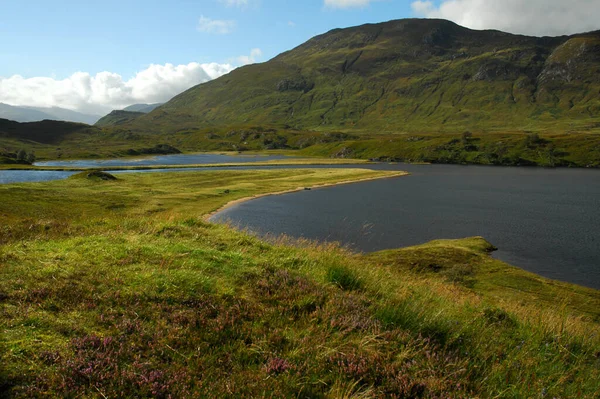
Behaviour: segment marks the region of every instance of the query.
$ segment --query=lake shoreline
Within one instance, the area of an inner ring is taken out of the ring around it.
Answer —
[[[410,175],[410,172],[401,171],[390,175],[384,176],[372,177],[354,180],[347,180],[334,183],[328,183],[307,187],[307,186],[275,192],[259,194],[234,200],[228,202],[219,208],[207,214],[202,217],[203,220],[209,222],[211,218],[231,207],[246,202],[256,199],[271,196],[275,196],[307,190],[312,190],[330,187],[376,180],[396,178]]]

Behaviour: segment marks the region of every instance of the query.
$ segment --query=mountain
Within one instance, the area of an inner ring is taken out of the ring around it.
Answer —
[[[127,107],[122,110],[115,110],[95,122],[95,126],[101,127],[105,127],[123,125],[133,121],[143,115],[152,111],[164,103],[156,103],[154,104],[135,104]]]
[[[0,103],[0,118],[7,119],[19,122],[32,122],[46,120],[54,120],[67,121],[79,123],[93,124],[101,117],[97,115],[91,115],[57,107],[45,108],[41,107],[15,106]]]
[[[112,112],[98,120],[95,124],[95,126],[100,127],[104,127],[122,125],[132,121],[146,114],[142,112],[136,112],[121,110],[113,110]]]
[[[58,107],[45,108],[37,107],[24,107],[27,108],[50,114],[54,120],[89,124],[87,125],[92,125],[97,122],[101,115],[87,114],[71,110]]]
[[[554,132],[599,130],[600,123],[600,31],[561,37],[531,37],[490,30],[482,31],[471,30],[444,20],[424,19],[406,19],[329,31],[265,63],[245,66],[215,80],[191,88],[152,112],[135,120],[131,126],[140,130],[160,132],[211,127],[262,126],[308,130],[353,130],[359,132],[462,132],[466,130],[481,132],[549,131]]]
[[[52,116],[46,113],[33,109],[27,109],[27,108],[11,106],[6,104],[0,103],[0,118],[21,122],[29,122],[38,121],[46,119],[52,119]]]
[[[157,103],[153,104],[135,104],[127,107],[122,110],[124,111],[137,112],[148,113],[152,111],[163,104],[164,103]]]

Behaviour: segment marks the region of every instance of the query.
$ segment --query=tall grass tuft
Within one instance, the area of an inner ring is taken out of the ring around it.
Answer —
[[[326,277],[327,281],[337,286],[343,290],[349,291],[358,290],[362,289],[364,284],[362,280],[348,267],[344,266],[335,265],[328,268]]]

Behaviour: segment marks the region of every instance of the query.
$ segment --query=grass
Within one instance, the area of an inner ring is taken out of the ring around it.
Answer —
[[[357,159],[343,159],[321,158],[314,157],[310,158],[304,158],[298,159],[294,158],[256,162],[249,162],[237,163],[233,162],[227,163],[205,164],[166,165],[127,166],[115,166],[94,168],[97,170],[106,171],[134,171],[164,169],[186,169],[209,168],[244,167],[277,166],[300,166],[323,165],[358,165],[367,163],[369,161]],[[83,167],[71,167],[67,166],[63,167],[47,166],[20,165],[0,164],[0,170],[36,170],[59,171],[84,171],[90,169]],[[138,157],[133,159],[140,159]]]
[[[306,158],[320,158],[319,162],[331,163],[337,158],[347,163],[352,159],[417,162],[495,165],[535,165],[549,167],[600,167],[600,136],[597,132],[550,130],[504,130],[496,131],[474,130],[470,132],[412,133],[360,133],[298,131],[282,129],[269,129],[258,126],[240,128],[210,128],[194,129],[184,132],[161,134],[161,141],[187,153],[200,151],[227,152],[238,154],[283,154]],[[38,160],[53,159],[94,159],[128,157],[133,153],[147,151],[156,141],[156,134],[123,134],[113,131],[106,131],[101,134],[68,136],[55,145],[31,141],[24,142],[19,140],[0,137],[0,168],[24,169],[28,166],[11,164],[12,159],[3,159],[2,154],[13,154],[21,148],[35,153]],[[271,140],[284,140],[286,145],[276,149],[271,149]],[[279,161],[287,164],[304,161],[299,160]]]
[[[0,186],[0,216],[4,222],[0,234],[0,396],[13,397],[281,397],[331,398],[424,397],[569,397],[592,398],[599,396],[600,298],[598,291],[547,280],[489,258],[490,244],[481,238],[432,242],[421,246],[366,255],[357,255],[335,245],[292,240],[284,237],[268,242],[224,226],[204,222],[202,216],[232,200],[282,190],[348,180],[386,176],[390,173],[355,169],[321,170],[233,171],[120,175],[116,182],[88,178],[85,172],[64,181]]]

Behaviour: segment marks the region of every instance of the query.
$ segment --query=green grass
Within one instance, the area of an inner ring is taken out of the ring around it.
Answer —
[[[494,165],[523,165],[585,167],[598,167],[600,163],[600,133],[565,133],[511,132],[507,133],[473,132],[466,140],[463,133],[425,134],[360,134],[278,131],[267,134],[273,137],[285,137],[287,148],[272,150],[266,149],[271,138],[263,138],[260,127],[233,130],[234,134],[225,137],[205,130],[161,136],[163,140],[185,152],[209,151],[239,154],[240,148],[244,154],[285,154],[304,158],[313,157],[312,162],[331,163],[338,157],[349,163],[353,159],[392,161],[426,162]],[[115,139],[113,133],[99,136],[76,136],[60,143],[60,147],[30,142],[26,145],[17,141],[0,141],[0,151],[3,144],[7,152],[15,152],[21,148],[34,152],[39,160],[52,159],[108,158],[131,157],[132,151],[144,151],[157,137],[150,135],[140,135],[133,139]],[[23,165],[0,164],[1,168],[27,168]],[[303,161],[290,159],[286,164]],[[196,167],[199,165],[190,165],[181,167]]]
[[[219,172],[120,175],[117,181],[88,179],[85,172],[64,181],[0,186],[0,216],[3,222],[0,233],[0,396],[21,397],[301,397],[318,398],[435,397],[567,397],[594,398],[598,396],[600,337],[598,291],[543,279],[488,257],[491,245],[481,238],[432,242],[421,246],[366,255],[354,254],[335,245],[293,240],[284,237],[266,242],[242,232],[203,221],[203,216],[233,199],[338,181],[386,176],[389,172],[346,169],[336,170],[224,171]]]
[[[122,110],[115,110],[113,111],[96,122],[94,126],[99,127],[113,126],[120,125],[130,122],[145,114],[141,112],[128,111]]]

